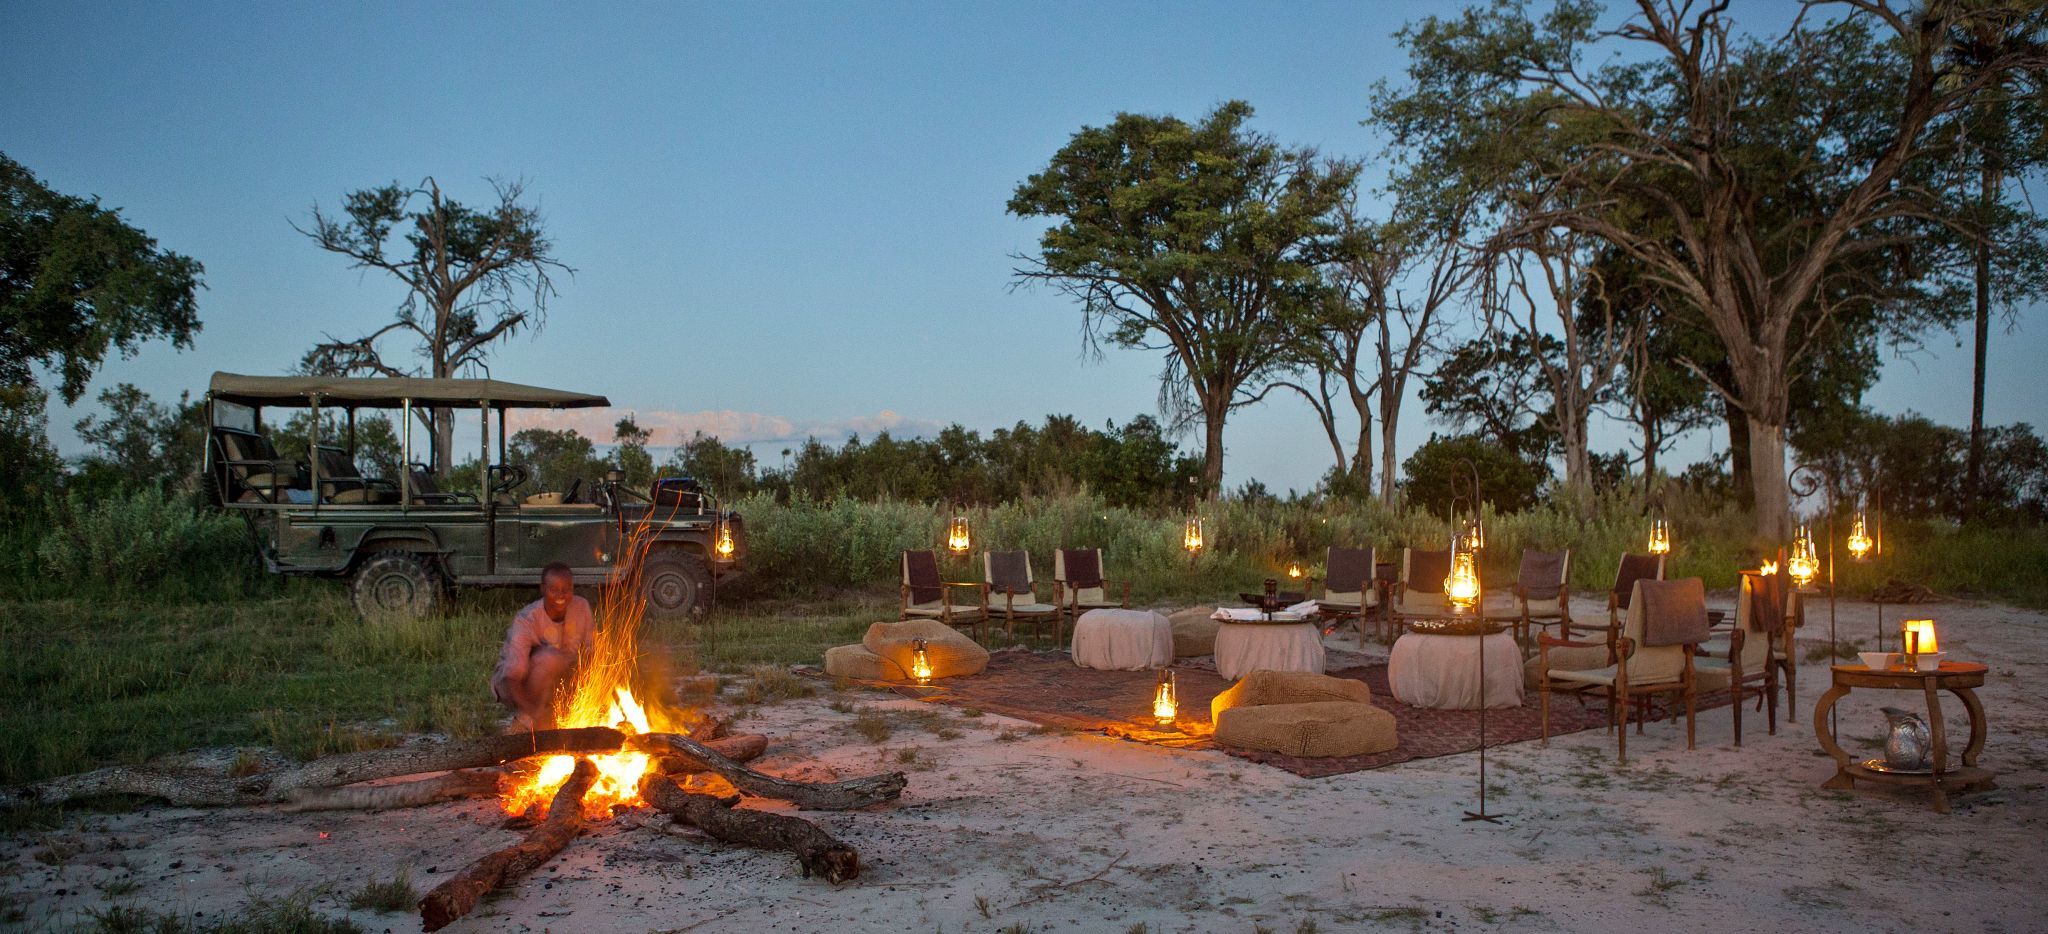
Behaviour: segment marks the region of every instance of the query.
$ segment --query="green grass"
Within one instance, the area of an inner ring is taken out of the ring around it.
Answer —
[[[89,913],[88,922],[75,929],[96,934],[362,934],[364,929],[351,921],[324,916],[311,907],[315,894],[300,892],[278,898],[254,896],[233,916],[210,920],[128,906],[114,906]]]

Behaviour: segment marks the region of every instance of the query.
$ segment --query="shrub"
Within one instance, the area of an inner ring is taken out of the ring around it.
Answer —
[[[74,495],[67,500],[54,525],[42,538],[35,552],[48,573],[65,582],[119,592],[158,588],[169,582],[200,590],[239,589],[249,576],[251,548],[246,524],[232,516],[196,512],[189,499],[146,488],[127,493],[95,498]]]

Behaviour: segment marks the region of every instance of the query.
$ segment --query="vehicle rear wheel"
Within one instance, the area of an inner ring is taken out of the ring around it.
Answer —
[[[359,566],[352,579],[351,598],[359,617],[367,621],[417,619],[440,614],[445,602],[446,590],[441,575],[429,561],[415,553],[391,550],[376,553]]]
[[[711,578],[708,568],[701,557],[672,549],[657,552],[647,557],[641,571],[641,586],[646,616],[668,620],[701,618],[709,608]]]

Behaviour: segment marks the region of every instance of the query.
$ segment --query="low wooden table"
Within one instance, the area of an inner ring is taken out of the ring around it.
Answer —
[[[1933,788],[1934,808],[1939,813],[1949,813],[1948,794],[1994,789],[1993,773],[1975,766],[1988,734],[1985,713],[1973,690],[1983,684],[1989,667],[1978,663],[1943,661],[1937,670],[1921,671],[1899,667],[1872,669],[1860,664],[1831,666],[1833,686],[1819,699],[1813,719],[1819,744],[1837,761],[1837,774],[1822,785],[1827,788],[1854,789],[1858,780],[1899,785],[1923,785]],[[1836,703],[1854,688],[1921,691],[1925,699],[1932,742],[1931,773],[1901,773],[1874,770],[1852,759],[1829,729],[1829,715]],[[1938,692],[1946,689],[1962,701],[1970,716],[1970,740],[1961,754],[1961,768],[1949,768],[1947,738]]]

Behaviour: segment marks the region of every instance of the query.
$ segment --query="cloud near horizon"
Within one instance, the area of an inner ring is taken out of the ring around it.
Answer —
[[[889,409],[870,415],[831,420],[798,420],[762,413],[725,410],[682,412],[667,410],[637,410],[618,406],[606,409],[532,410],[515,414],[514,433],[522,428],[573,429],[601,445],[613,443],[615,423],[629,413],[641,427],[652,432],[651,447],[672,447],[688,441],[698,431],[732,445],[802,441],[809,437],[838,442],[854,435],[869,439],[885,430],[895,437],[925,437],[934,435],[948,424],[934,419],[908,417]]]

